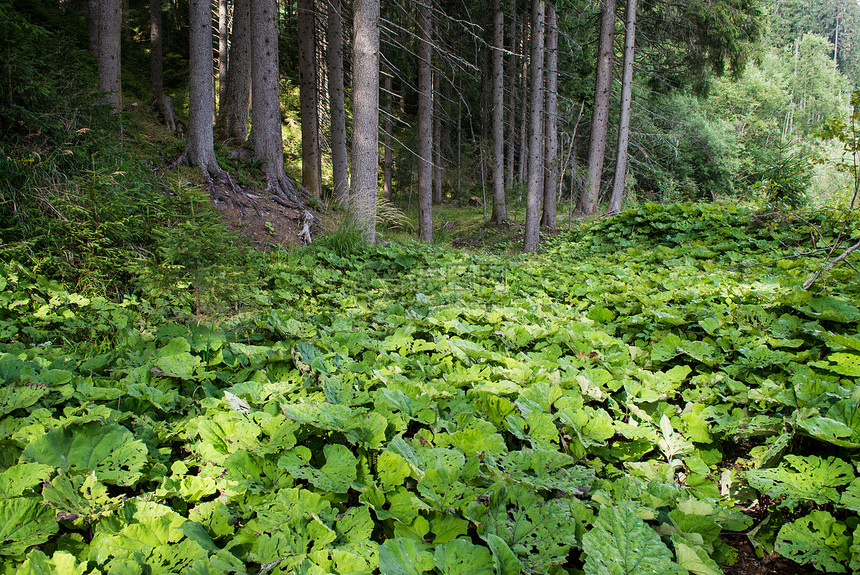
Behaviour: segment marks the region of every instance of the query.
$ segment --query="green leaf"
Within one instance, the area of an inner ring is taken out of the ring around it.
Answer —
[[[43,397],[51,391],[45,385],[41,384],[21,385],[23,384],[11,384],[0,387],[0,417],[19,409],[30,407]]]
[[[311,455],[310,451],[303,447],[298,447],[292,451],[284,453],[278,461],[278,467],[282,468],[295,477],[307,480],[316,487],[324,491],[335,493],[346,493],[357,478],[357,466],[358,460],[346,446],[339,444],[326,444],[323,449],[325,462],[320,469],[313,468],[309,462]]]
[[[747,471],[746,476],[750,486],[774,499],[783,499],[779,506],[792,509],[802,502],[810,502],[821,505],[840,501],[840,496],[837,488],[847,484],[854,478],[853,467],[849,463],[832,456],[825,460],[817,456],[798,456],[789,454],[785,456],[783,464],[776,468],[762,469]]]
[[[21,463],[13,466],[0,474],[0,499],[5,499],[22,496],[29,489],[47,480],[53,470],[51,466],[44,465],[36,463]]]
[[[0,555],[16,558],[22,557],[28,548],[45,542],[58,531],[59,524],[55,521],[53,511],[42,505],[41,499],[20,497],[0,500]]]
[[[634,512],[629,502],[622,502],[616,506],[602,508],[593,526],[583,537],[583,548],[585,555],[585,574],[590,575],[626,575],[659,573],[664,574],[683,574],[684,570],[672,560],[672,553],[660,539],[659,535]]]
[[[497,575],[520,575],[522,572],[522,566],[516,555],[502,538],[491,533],[484,536],[492,552]]]
[[[56,551],[50,559],[41,550],[35,549],[27,555],[27,560],[17,569],[17,575],[85,575],[87,572],[87,562],[78,562],[74,555],[63,551]]]
[[[774,549],[783,556],[801,564],[810,564],[821,570],[831,572],[846,572],[845,565],[848,561],[851,538],[846,531],[847,527],[826,511],[817,510],[793,522],[783,525],[778,534]]]
[[[822,362],[818,362],[814,365],[825,368],[841,375],[852,377],[856,377],[860,376],[860,354],[850,353],[843,353],[833,353],[827,356],[827,360],[831,364],[825,364]]]
[[[663,363],[672,359],[681,353],[679,346],[682,341],[680,337],[674,334],[670,333],[657,344],[651,347],[651,361]]]
[[[72,521],[78,526],[82,523],[91,523],[119,507],[125,499],[122,495],[111,498],[106,487],[97,480],[94,474],[83,476],[69,476],[62,471],[42,488],[42,493],[45,503],[57,510],[57,518]]]
[[[494,575],[494,562],[490,550],[485,547],[475,545],[464,539],[456,539],[448,543],[437,546],[434,555],[436,567],[443,575]]]
[[[716,563],[710,558],[705,550],[701,547],[691,545],[683,541],[682,537],[673,536],[672,540],[675,550],[677,561],[679,565],[691,573],[698,575],[722,575],[722,571]]]
[[[380,574],[385,575],[419,575],[434,569],[434,558],[433,554],[420,548],[416,540],[404,538],[386,540],[379,548]]]
[[[121,425],[94,422],[83,425],[72,425],[66,428],[59,428],[52,430],[26,447],[22,457],[73,473],[89,473],[94,471],[98,479],[105,483],[126,486],[135,485],[141,476],[141,470],[147,461],[147,447],[139,440],[135,439],[133,434]]]
[[[165,346],[159,350],[156,366],[165,375],[182,379],[193,379],[196,370],[203,365],[203,361],[197,356],[194,356],[189,353],[190,349],[190,345],[185,338],[179,337],[173,339]]]

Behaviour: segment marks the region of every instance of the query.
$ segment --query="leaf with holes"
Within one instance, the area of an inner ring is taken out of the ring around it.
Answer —
[[[685,572],[680,566],[672,561],[672,553],[661,540],[659,535],[636,514],[629,502],[622,502],[615,506],[602,508],[593,526],[583,537],[583,548],[585,555],[585,574],[590,575],[650,575],[654,573],[680,575]]]

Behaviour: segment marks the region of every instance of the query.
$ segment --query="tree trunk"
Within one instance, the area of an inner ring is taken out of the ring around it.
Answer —
[[[528,70],[529,63],[528,54],[528,28],[525,17],[522,23],[521,49],[522,59],[520,75],[521,89],[520,132],[520,149],[519,160],[518,183],[523,185],[526,181],[526,175],[528,164],[528,135],[529,131],[528,122],[528,99],[529,93]],[[520,192],[519,201],[523,198]]]
[[[514,6],[511,12],[509,33],[510,39],[510,53],[508,56],[508,89],[507,102],[508,133],[506,153],[506,167],[505,190],[509,190],[513,187],[515,169],[514,162],[515,153],[516,117],[516,58],[515,53],[517,49],[517,43],[516,32],[517,28],[516,19],[516,6]]]
[[[247,139],[249,112],[251,100],[251,75],[252,71],[251,52],[250,16],[251,0],[235,0],[233,8],[233,24],[228,59],[229,63],[224,83],[224,96],[220,107],[217,128],[221,137],[241,143]]]
[[[219,0],[219,48],[218,52],[219,76],[219,95],[218,99],[219,105],[219,109],[223,106],[225,97],[226,78],[228,71],[229,24],[229,11],[228,0]]]
[[[98,43],[98,90],[106,93],[103,101],[113,107],[115,111],[121,110],[121,37],[122,13],[120,0],[100,0]]]
[[[296,199],[294,188],[286,179],[283,166],[283,144],[279,92],[278,41],[278,21],[277,0],[251,0],[250,22],[252,75],[252,111],[253,117],[251,138],[256,156],[261,161],[263,171],[266,176],[269,190],[276,194],[284,194],[292,200]]]
[[[211,0],[189,0],[189,100],[188,127],[184,160],[188,163],[201,168],[207,176],[220,176],[221,170],[216,159],[214,149],[212,117],[213,113],[212,32]]]
[[[619,121],[616,166],[613,182],[613,186],[608,213],[618,213],[621,209],[626,179],[628,160],[628,150],[630,127],[630,116],[632,100],[632,86],[635,51],[635,33],[637,0],[627,0],[625,41],[622,80],[621,103]]]
[[[422,0],[418,6],[418,165],[418,194],[419,216],[419,234],[422,239],[429,242],[433,241],[432,196],[432,108],[431,100],[432,84],[431,59],[432,55],[430,29],[430,0]]]
[[[599,49],[596,74],[594,103],[589,147],[587,184],[579,205],[579,212],[588,215],[595,211],[599,195],[606,143],[611,92],[614,29],[615,23],[615,0],[603,0],[603,5],[600,29]]]
[[[442,203],[442,168],[441,145],[441,129],[442,125],[441,110],[440,73],[437,71],[433,73],[433,94],[432,98],[433,104],[433,166],[434,174],[433,179],[433,202],[438,205]]]
[[[493,204],[491,220],[501,226],[506,220],[504,169],[504,19],[500,0],[493,0],[493,10],[494,16],[492,66],[493,70],[493,106],[492,119],[493,141]]]
[[[88,26],[88,51],[97,59],[99,54],[98,49],[99,51],[99,24],[100,0],[88,0],[87,6]]]
[[[319,168],[320,162],[318,100],[315,58],[315,19],[314,0],[298,0],[298,43],[301,127],[302,141],[302,185],[315,197],[319,197],[321,186]]]
[[[543,110],[544,88],[543,84],[544,50],[544,19],[545,5],[544,0],[533,0],[532,8],[530,98],[529,147],[529,159],[527,189],[527,199],[523,251],[527,253],[537,250],[539,242],[540,204],[543,197],[544,169],[542,141],[543,137]]]
[[[545,150],[544,157],[545,161],[543,211],[541,225],[553,229],[557,228],[557,195],[559,167],[558,162],[558,93],[557,89],[558,69],[558,27],[557,16],[554,4],[548,3],[546,10],[546,61],[545,84],[546,88],[545,111]]]
[[[393,197],[392,182],[392,133],[393,127],[392,116],[393,110],[392,77],[391,73],[386,73],[384,83],[384,89],[386,100],[386,110],[383,129],[384,135],[383,185],[383,196],[385,200],[391,201]]]
[[[351,199],[352,212],[364,231],[365,237],[373,244],[376,240],[375,222],[378,181],[378,128],[379,120],[378,105],[379,83],[379,0],[354,0],[354,32],[353,53],[354,76],[353,99],[353,167]]]
[[[153,101],[157,103],[163,94],[163,60],[162,11],[161,0],[150,0],[150,90]]]
[[[327,29],[328,86],[331,122],[331,139],[333,178],[333,193],[335,201],[343,206],[347,206],[349,199],[348,163],[346,129],[346,119],[344,99],[343,42],[343,30],[340,0],[328,0]]]

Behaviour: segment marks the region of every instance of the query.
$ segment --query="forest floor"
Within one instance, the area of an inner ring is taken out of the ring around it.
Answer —
[[[230,230],[250,240],[256,247],[265,249],[277,246],[294,246],[303,245],[307,242],[302,233],[305,227],[305,211],[299,207],[288,207],[276,202],[268,191],[264,189],[233,187],[225,182],[213,182],[208,188],[214,206],[218,211]],[[316,223],[309,228],[312,240],[337,226],[342,216],[335,211],[308,206],[308,209],[316,219]]]

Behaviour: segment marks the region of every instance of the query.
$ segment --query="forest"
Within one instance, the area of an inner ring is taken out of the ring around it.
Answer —
[[[530,0],[0,0],[0,575],[306,574],[455,575],[765,575],[860,572],[860,216],[860,4],[854,0]]]

